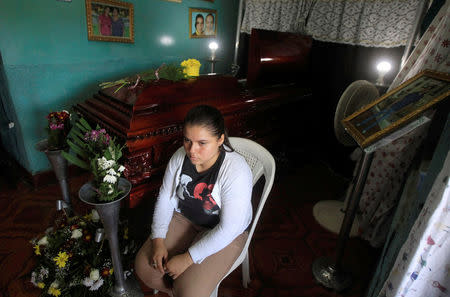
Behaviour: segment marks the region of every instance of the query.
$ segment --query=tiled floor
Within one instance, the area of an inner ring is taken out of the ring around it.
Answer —
[[[277,177],[272,191],[264,210],[250,248],[251,275],[252,281],[248,289],[242,288],[239,268],[221,283],[219,297],[257,296],[262,297],[288,297],[312,296],[317,297],[340,296],[363,296],[371,276],[379,252],[371,248],[364,242],[358,239],[353,239],[348,242],[344,261],[344,265],[354,275],[354,283],[350,289],[340,293],[333,292],[318,285],[312,276],[311,265],[316,258],[323,255],[332,256],[335,248],[337,236],[322,229],[315,221],[312,215],[312,207],[317,200],[336,199],[344,193],[347,180],[334,173],[322,162],[314,159],[292,162],[278,161]],[[51,184],[34,191],[27,183],[20,182],[16,190],[8,189],[5,181],[0,179],[0,255],[0,297],[38,296],[39,290],[34,288],[28,280],[33,263],[32,249],[29,240],[50,226],[55,214],[55,202],[60,196],[59,186]],[[76,197],[77,190],[87,178],[81,176],[71,179],[71,197]],[[146,290],[146,296],[151,296],[150,290]],[[158,296],[167,296],[159,292]]]

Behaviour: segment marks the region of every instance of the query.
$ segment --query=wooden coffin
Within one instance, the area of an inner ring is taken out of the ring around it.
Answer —
[[[202,75],[200,77],[176,82],[161,80],[145,84],[141,83],[135,88],[123,88],[116,92],[117,87],[101,90],[91,98],[79,104],[75,108],[84,118],[105,128],[112,134],[124,141],[127,149],[124,155],[125,177],[131,181],[133,185],[129,200],[129,207],[135,207],[145,198],[152,199],[158,191],[166,165],[170,157],[182,144],[182,123],[187,111],[195,105],[206,104],[214,106],[220,110],[224,116],[229,135],[249,138],[269,147],[299,127],[308,125],[300,120],[310,113],[305,103],[312,97],[307,86],[295,81],[287,83],[283,81],[273,84],[251,88],[239,83],[235,77],[220,75]],[[292,53],[286,56],[282,49],[282,43],[278,38],[279,50],[263,51],[266,58],[270,55],[285,66],[287,56],[293,66],[298,67],[299,63],[292,63],[294,59]],[[305,65],[306,56],[309,52],[310,43],[302,41],[299,45],[309,47],[298,52],[300,64]],[[289,48],[292,48],[292,36],[282,38],[287,40]],[[268,67],[258,67],[263,70]],[[258,52],[253,49],[252,53]]]
[[[132,182],[133,186],[128,205],[135,208],[147,193],[154,193],[159,187],[165,166],[170,157],[182,144],[182,122],[187,111],[195,105],[206,104],[214,106],[220,110],[224,116],[230,136],[248,137],[266,145],[274,142],[279,134],[280,125],[278,115],[275,110],[282,111],[283,106],[304,100],[310,95],[307,89],[300,90],[297,86],[286,86],[282,89],[252,90],[243,88],[233,76],[201,76],[197,78],[176,82],[162,80],[130,90],[125,88],[114,94],[116,87],[101,90],[91,98],[75,106],[78,112],[91,123],[97,123],[108,130],[108,132],[123,140],[126,144],[126,148],[124,164],[126,168],[124,173],[126,178]]]

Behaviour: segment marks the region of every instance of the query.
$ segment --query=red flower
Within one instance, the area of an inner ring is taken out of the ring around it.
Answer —
[[[107,277],[109,274],[110,269],[108,268],[104,268],[101,273],[102,276]]]

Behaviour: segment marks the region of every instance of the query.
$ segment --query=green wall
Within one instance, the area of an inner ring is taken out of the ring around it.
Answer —
[[[0,5],[0,51],[2,55],[8,84],[12,100],[11,104],[17,115],[16,132],[19,142],[23,142],[25,156],[20,155],[18,160],[31,174],[51,168],[44,154],[36,151],[33,144],[45,137],[46,114],[51,111],[70,108],[73,104],[84,100],[97,91],[99,82],[117,79],[159,65],[164,62],[179,62],[188,58],[196,58],[202,62],[201,74],[207,72],[209,66],[205,59],[209,53],[208,45],[211,39],[188,39],[188,7],[217,9],[218,15],[217,43],[221,46],[216,55],[223,61],[217,64],[217,73],[229,72],[232,60],[238,5],[239,0],[217,0],[213,3],[201,0],[182,0],[182,4],[160,0],[129,0],[134,6],[135,44],[94,41],[87,41],[85,0],[74,0],[70,2],[62,2],[54,0],[1,0]],[[175,42],[169,46],[163,45],[160,41],[162,36],[170,36]]]

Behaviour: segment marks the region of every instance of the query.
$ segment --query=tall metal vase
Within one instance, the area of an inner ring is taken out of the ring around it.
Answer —
[[[88,182],[81,187],[79,191],[79,198],[85,203],[95,206],[96,209],[104,226],[106,238],[107,238],[109,243],[114,270],[115,284],[110,294],[112,297],[121,296],[144,296],[139,287],[138,283],[132,278],[124,279],[123,269],[120,254],[120,250],[118,240],[118,225],[121,200],[127,197],[131,189],[131,183],[127,180],[120,177],[118,186],[121,191],[123,191],[123,195],[115,201],[109,202],[98,203],[96,199],[96,193],[92,182]]]
[[[62,156],[61,152],[64,150],[48,150],[48,144],[47,139],[38,142],[35,146],[37,150],[45,153],[50,163],[59,183],[62,192],[63,200],[66,205],[63,205],[64,208],[71,207],[71,202],[69,193],[68,174],[67,167],[68,169],[67,160]]]

